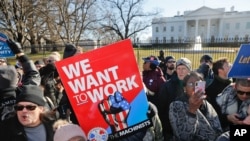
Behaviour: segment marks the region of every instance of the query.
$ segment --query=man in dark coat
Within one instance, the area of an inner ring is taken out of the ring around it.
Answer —
[[[19,74],[19,79],[17,73],[17,72],[14,66],[10,65],[1,65],[0,68],[0,117],[1,115],[0,121],[4,120],[12,116],[13,116],[14,111],[13,107],[15,103],[16,96],[21,92],[23,84],[24,85],[40,85],[41,78],[40,77],[39,73],[34,64],[32,60],[31,60],[24,54],[20,44],[17,43],[9,39],[7,42],[9,46],[12,51],[16,56],[18,61],[21,65],[22,66],[23,74]]]
[[[6,141],[53,141],[53,134],[54,136],[53,127],[53,123],[55,122],[46,117],[44,113],[45,109],[45,102],[43,98],[43,91],[40,86],[32,85],[24,85],[22,90],[20,94],[17,96],[16,100],[16,104],[14,108],[16,112],[16,116],[10,118],[5,120],[0,123],[0,136],[1,140]]]
[[[169,119],[169,109],[170,103],[176,99],[178,97],[179,97],[184,94],[183,86],[182,81],[187,74],[191,71],[191,62],[189,59],[185,58],[180,58],[176,63],[176,69],[177,75],[175,75],[161,87],[159,94],[158,100],[159,106],[157,107],[158,109],[160,119],[162,123],[164,139],[164,141],[167,141],[172,140],[173,136],[173,133]]]

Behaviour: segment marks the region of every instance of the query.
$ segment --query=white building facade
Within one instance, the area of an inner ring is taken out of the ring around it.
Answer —
[[[242,12],[235,11],[233,6],[230,11],[226,12],[224,8],[220,8],[214,9],[204,6],[196,10],[190,11],[185,11],[183,15],[178,14],[173,17],[168,17],[156,18],[152,20],[152,38],[153,42],[160,42],[167,43],[172,42],[170,43],[178,42],[195,41],[199,36],[203,42],[226,41],[239,41],[243,40],[248,41],[250,40],[250,11],[246,11]]]

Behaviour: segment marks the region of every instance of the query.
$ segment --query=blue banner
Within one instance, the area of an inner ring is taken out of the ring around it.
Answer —
[[[250,78],[250,44],[242,44],[237,55],[232,67],[228,74],[228,77],[237,78]]]
[[[8,38],[8,36],[4,35],[6,34],[0,33],[0,57],[13,57],[14,55],[10,48],[9,47],[6,41]]]

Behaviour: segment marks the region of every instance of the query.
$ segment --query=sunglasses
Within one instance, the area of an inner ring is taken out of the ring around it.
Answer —
[[[37,106],[35,105],[25,105],[27,106],[21,105],[15,105],[14,108],[16,111],[22,111],[25,107],[26,109],[27,110],[32,111],[36,109]]]
[[[250,96],[250,92],[246,92],[238,90],[237,89],[237,94],[242,95],[247,94],[245,95]]]

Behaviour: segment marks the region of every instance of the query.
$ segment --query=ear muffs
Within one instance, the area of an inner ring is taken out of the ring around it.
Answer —
[[[153,63],[150,63],[150,67],[153,71],[154,70],[158,67]]]

